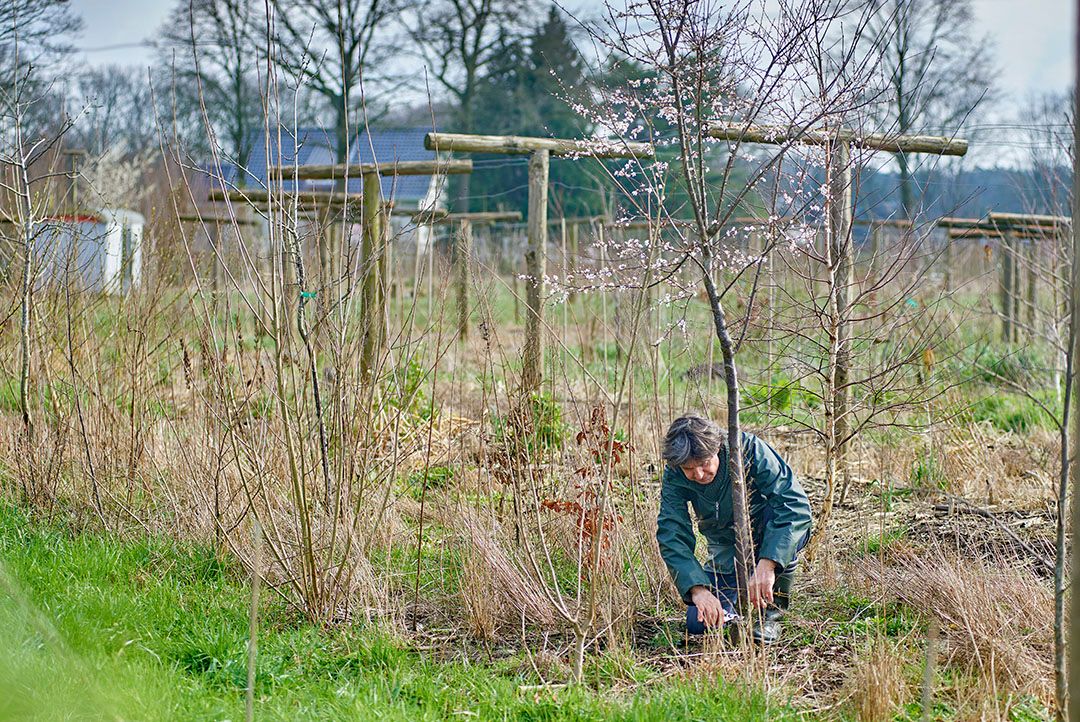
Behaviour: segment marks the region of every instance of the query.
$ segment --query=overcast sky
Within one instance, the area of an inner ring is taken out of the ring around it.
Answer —
[[[1002,86],[1014,102],[1025,100],[1030,94],[1064,90],[1070,83],[1071,51],[1070,31],[1072,16],[1070,0],[973,0],[980,34],[988,34],[995,45],[998,60],[1003,69]],[[132,45],[154,39],[170,8],[176,6],[176,0],[74,0],[74,6],[85,18],[85,30],[77,45],[84,50],[86,61],[93,64],[112,63],[147,65],[153,59],[149,48]],[[599,4],[594,0],[582,0],[570,6]]]

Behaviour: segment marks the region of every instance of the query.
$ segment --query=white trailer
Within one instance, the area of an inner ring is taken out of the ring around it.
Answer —
[[[143,216],[133,211],[118,209],[104,209],[93,213],[61,215],[42,222],[35,233],[34,245],[37,257],[35,267],[38,286],[67,284],[84,291],[113,294],[126,294],[140,285],[142,268],[142,242],[144,223]]]

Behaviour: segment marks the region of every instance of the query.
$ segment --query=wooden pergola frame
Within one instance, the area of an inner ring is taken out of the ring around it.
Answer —
[[[522,375],[522,390],[526,395],[538,391],[542,381],[543,344],[541,330],[543,326],[543,289],[546,261],[549,162],[552,155],[576,158],[653,158],[656,152],[651,144],[593,139],[560,139],[518,136],[497,136],[432,132],[425,135],[425,148],[437,152],[515,154],[529,155],[528,245],[525,258],[527,276],[526,300],[527,310]]]

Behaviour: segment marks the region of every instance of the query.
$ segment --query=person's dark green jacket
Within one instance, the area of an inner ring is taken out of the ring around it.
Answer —
[[[732,574],[735,568],[735,540],[731,491],[726,444],[719,452],[719,470],[711,483],[703,484],[688,480],[679,467],[667,466],[662,479],[660,509],[658,517],[657,538],[661,554],[681,596],[689,603],[689,590],[696,585],[710,586],[711,580],[694,554],[696,540],[688,508],[693,508],[698,528],[708,543],[708,566],[720,574]],[[743,456],[750,492],[749,502],[756,557],[771,559],[779,565],[778,573],[791,564],[811,525],[811,508],[805,492],[788,465],[769,444],[745,431],[742,435]]]

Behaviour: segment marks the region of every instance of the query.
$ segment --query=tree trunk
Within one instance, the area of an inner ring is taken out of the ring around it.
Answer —
[[[1080,409],[1077,404],[1080,394],[1072,393],[1069,426],[1071,433],[1069,467],[1069,484],[1072,488],[1071,526],[1073,533],[1070,588],[1072,601],[1069,611],[1069,631],[1068,697],[1067,706],[1069,720],[1080,721],[1080,658],[1080,566],[1080,545],[1075,543],[1075,530],[1080,528],[1080,457]],[[1078,331],[1080,303],[1080,225],[1074,220],[1080,218],[1080,166],[1075,150],[1080,147],[1080,108],[1080,94],[1074,94],[1073,121],[1074,125],[1073,160],[1072,229],[1071,278],[1070,295],[1071,299],[1070,336],[1073,363],[1071,371],[1075,375],[1077,354],[1080,350],[1080,335]],[[1076,2],[1074,17],[1074,82],[1080,82],[1080,2]],[[1059,716],[1065,708],[1064,700],[1059,699]],[[1076,376],[1070,376],[1071,387],[1076,390]],[[1058,681],[1059,692],[1063,685]]]
[[[1068,698],[1066,656],[1066,631],[1065,626],[1066,604],[1066,569],[1068,489],[1069,485],[1070,421],[1073,386],[1072,372],[1074,363],[1076,325],[1070,321],[1070,333],[1065,365],[1065,383],[1062,422],[1060,429],[1060,467],[1057,495],[1057,515],[1055,546],[1055,584],[1054,649],[1055,695],[1058,709],[1057,718],[1062,721]],[[1075,306],[1070,298],[1070,314],[1075,312]]]
[[[737,584],[741,598],[745,599],[747,587],[754,565],[753,538],[749,511],[742,451],[739,412],[739,386],[737,369],[734,357],[734,347],[727,325],[722,303],[713,279],[711,258],[706,254],[704,280],[716,335],[720,345],[723,359],[726,391],[728,465],[732,491],[733,521],[735,533],[735,561]]]
[[[829,148],[828,248],[830,297],[829,324],[830,328],[829,379],[830,403],[827,408],[826,492],[821,514],[817,527],[819,539],[824,537],[834,502],[837,480],[841,483],[840,499],[844,500],[850,481],[850,474],[847,461],[850,429],[848,416],[850,403],[849,375],[850,355],[849,293],[853,282],[853,265],[851,261],[851,226],[853,213],[851,188],[850,145],[840,141]]]
[[[901,210],[904,218],[910,220],[914,212],[914,194],[910,168],[909,165],[909,160],[904,153],[897,153],[896,157],[899,169],[899,178],[901,202]],[[905,134],[905,129],[900,129],[900,135]]]

